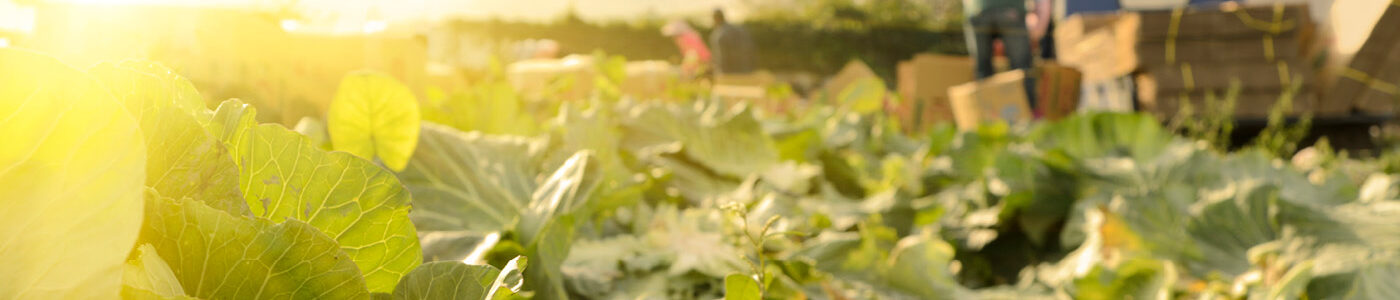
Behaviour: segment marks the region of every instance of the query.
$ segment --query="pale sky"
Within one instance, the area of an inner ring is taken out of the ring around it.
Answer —
[[[558,17],[572,4],[582,17],[589,20],[618,19],[634,19],[652,12],[660,16],[687,16],[704,15],[714,8],[723,7],[740,19],[744,14],[742,10],[744,1],[767,1],[763,0],[39,0],[50,2],[107,5],[160,5],[255,8],[277,7],[288,2],[295,2],[299,12],[313,23],[336,27],[346,24],[354,24],[353,28],[359,28],[359,24],[372,19],[392,22],[417,21],[433,21],[455,17],[482,19],[494,16],[509,20],[521,20],[542,21]],[[0,30],[27,32],[32,31],[33,9],[27,6],[17,5],[8,0],[0,0]]]
[[[312,15],[334,14],[339,15],[361,15],[370,10],[377,10],[381,17],[394,20],[417,19],[435,19],[451,16],[481,17],[498,16],[507,19],[543,20],[558,16],[572,3],[584,18],[595,19],[629,18],[643,14],[650,10],[663,15],[702,13],[721,6],[738,7],[741,0],[298,0],[298,5],[304,13]],[[146,4],[212,6],[275,6],[289,0],[47,0],[55,2],[108,4]]]

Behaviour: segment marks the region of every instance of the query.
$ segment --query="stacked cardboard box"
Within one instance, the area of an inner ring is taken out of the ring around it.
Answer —
[[[1073,15],[1057,26],[1055,33],[1057,51],[1059,63],[1076,69],[1081,72],[1081,81],[1079,109],[1090,111],[1129,111],[1133,108],[1132,95],[1132,81],[1130,76],[1139,66],[1138,57],[1135,47],[1140,26],[1140,19],[1138,15],[1130,13],[1087,13]]]
[[[895,109],[895,114],[901,121],[902,127],[916,132],[932,127],[934,124],[954,121],[948,91],[951,87],[975,80],[973,69],[973,62],[969,57],[926,54],[920,54],[907,61],[900,62],[897,66],[897,89],[902,100]]]
[[[1234,113],[1237,117],[1265,117],[1279,100],[1289,96],[1293,104],[1293,114],[1311,113],[1317,105],[1312,84],[1314,75],[1309,61],[1312,26],[1306,5],[1284,6],[1239,7],[1226,5],[1206,8],[1185,8],[1168,11],[1138,13],[1139,26],[1134,47],[1140,67],[1135,79],[1140,108],[1162,117],[1169,117],[1176,114],[1186,100],[1198,107],[1204,106],[1209,95],[1224,95],[1234,87],[1239,90]]]
[[[1025,70],[1015,70],[1007,72],[1000,73],[980,81],[967,83],[953,87],[948,90],[953,114],[957,127],[962,130],[973,130],[983,123],[995,121],[1016,122],[1028,121],[1032,119],[1032,114],[1029,107],[1024,82],[1026,75]]]
[[[1375,25],[1369,37],[1354,56],[1349,66],[1341,71],[1336,83],[1328,91],[1326,97],[1340,102],[1349,100],[1361,114],[1380,115],[1390,115],[1395,113],[1396,102],[1400,100],[1400,1],[1394,1],[1385,11]]]
[[[1092,14],[1078,14],[1070,17],[1055,28],[1056,48],[1058,63],[1081,70],[1083,80],[1087,82],[1096,82],[1110,80],[1131,74],[1138,66],[1138,60],[1134,47],[1140,22],[1138,15],[1129,13],[1125,14],[1109,13],[1096,13]]]
[[[1082,74],[1075,69],[1051,62],[1047,62],[1036,69],[1037,73],[1036,95],[1039,102],[1035,109],[1038,115],[1049,120],[1058,120],[1068,116],[1077,110],[1081,93]]]

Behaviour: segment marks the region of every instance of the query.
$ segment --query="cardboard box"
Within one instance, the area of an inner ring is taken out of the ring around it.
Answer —
[[[714,97],[730,99],[764,99],[767,94],[767,88],[777,82],[776,78],[768,71],[762,70],[747,74],[726,74],[717,76],[715,83],[711,88],[711,92]]]
[[[1221,64],[1184,64],[1177,66],[1165,66],[1146,69],[1137,80],[1140,87],[1154,88],[1158,91],[1228,89],[1237,79],[1242,90],[1280,90],[1294,84],[1308,86],[1314,74],[1306,64],[1295,61],[1282,61],[1273,63]]]
[[[636,61],[627,63],[624,68],[625,78],[620,84],[619,89],[624,95],[645,100],[666,98],[668,88],[682,80],[680,68],[665,61]]]
[[[1395,115],[1397,102],[1400,102],[1400,51],[1397,52],[1391,55],[1380,72],[1370,81],[1364,92],[1354,103],[1355,110],[1360,113],[1370,115]],[[1400,50],[1400,46],[1395,49]]]
[[[1140,24],[1139,14],[1127,13],[1125,14],[1082,14],[1069,17],[1055,29],[1056,47],[1058,57],[1061,64],[1079,69],[1086,81],[1106,80],[1131,74],[1139,65],[1135,47]]]
[[[1207,104],[1207,95],[1213,95],[1216,101],[1224,101],[1225,91],[1219,90],[1187,93],[1183,92],[1170,92],[1153,95],[1140,95],[1139,100],[1143,110],[1165,120],[1174,117],[1182,111],[1182,101],[1190,101],[1194,114],[1199,115],[1203,113],[1212,112],[1220,107]],[[1235,100],[1234,117],[1244,119],[1254,119],[1267,118],[1282,97],[1282,91],[1260,91],[1241,93]],[[1293,110],[1288,116],[1298,116],[1310,113],[1316,113],[1316,106],[1317,98],[1316,94],[1308,91],[1301,91],[1293,97],[1292,106]]]
[[[1369,114],[1374,114],[1393,111],[1387,100],[1390,92],[1388,87],[1400,82],[1400,71],[1392,71],[1387,69],[1400,69],[1395,65],[1400,64],[1400,37],[1400,4],[1389,6],[1374,26],[1370,35],[1347,66],[1340,70],[1336,81],[1324,96],[1333,105],[1341,105],[1347,103],[1359,110]]]
[[[948,96],[948,89],[954,86],[974,81],[974,62],[970,57],[927,54],[918,54],[908,61],[900,62],[897,67],[897,91],[903,100],[895,110],[895,114],[901,119],[906,128],[916,131],[927,128],[936,123],[953,121],[953,116]]]
[[[1163,41],[1171,39],[1179,40],[1194,40],[1256,38],[1270,35],[1278,37],[1288,37],[1304,34],[1311,25],[1308,8],[1304,5],[1279,5],[1240,7],[1231,4],[1216,6],[1199,6],[1174,10],[1141,12],[1141,23],[1139,35],[1142,40]]]
[[[1232,40],[1198,40],[1180,41],[1170,45],[1164,41],[1144,41],[1135,46],[1141,64],[1151,66],[1167,65],[1171,63],[1190,63],[1194,64],[1220,62],[1232,63],[1243,62],[1267,62],[1281,60],[1300,60],[1305,57],[1306,47],[1297,36],[1291,37],[1236,39]],[[1173,50],[1169,56],[1169,50]]]
[[[1368,115],[1391,116],[1395,115],[1397,102],[1400,102],[1400,94],[1390,94],[1374,89],[1370,89],[1354,102],[1357,113]]]
[[[1059,120],[1074,113],[1078,108],[1082,78],[1082,74],[1075,69],[1050,62],[1043,65],[1038,69],[1037,76],[1036,92],[1038,103],[1035,109],[1041,117],[1051,120]]]
[[[1132,10],[1151,10],[1170,9],[1176,7],[1181,7],[1188,4],[1188,0],[1120,0],[1119,2],[1123,9]]]
[[[1024,86],[1024,80],[1027,74],[1022,70],[1016,70],[997,74],[982,81],[967,83],[953,87],[948,91],[955,120],[958,127],[963,130],[974,130],[982,123],[995,121],[1018,122],[1031,120],[1032,116],[1028,103]]]

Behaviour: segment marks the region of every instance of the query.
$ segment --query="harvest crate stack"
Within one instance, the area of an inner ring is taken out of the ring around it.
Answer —
[[[1313,27],[1305,5],[1248,7],[1226,6],[1185,8],[1168,11],[1141,12],[1124,19],[1136,27],[1135,54],[1140,67],[1135,77],[1139,108],[1164,118],[1175,117],[1188,102],[1195,112],[1209,111],[1220,107],[1208,104],[1208,98],[1223,100],[1232,88],[1238,88],[1233,115],[1239,118],[1266,118],[1273,107],[1285,98],[1291,99],[1292,114],[1342,115],[1348,112],[1349,105],[1344,103],[1319,103],[1313,83],[1315,75],[1311,64]]]
[[[1341,70],[1336,83],[1328,90],[1327,98],[1342,101],[1349,101],[1360,114],[1371,115],[1394,115],[1396,102],[1400,100],[1400,1],[1392,1],[1375,25],[1370,35],[1347,67]]]

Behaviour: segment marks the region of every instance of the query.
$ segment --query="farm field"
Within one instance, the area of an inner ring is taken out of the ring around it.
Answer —
[[[436,2],[334,1],[0,0],[0,299],[592,299],[625,300],[1085,299],[1314,300],[1400,299],[1400,37],[1400,2],[1385,0],[1318,1],[1078,0],[793,0]]]
[[[82,71],[36,52],[8,49],[0,53],[5,78],[0,84],[4,140],[4,264],[8,266],[0,291],[17,298],[358,298],[819,299],[1237,298],[1384,299],[1396,292],[1397,181],[1380,160],[1357,160],[1317,147],[1292,157],[1280,156],[1266,144],[1225,152],[1207,142],[1174,134],[1149,115],[1087,114],[1025,126],[988,125],[961,133],[946,125],[918,135],[907,135],[858,95],[781,114],[720,102],[646,102],[623,98],[561,103],[553,113],[528,124],[512,124],[531,114],[501,97],[487,114],[464,113],[470,97],[458,97],[436,107],[416,107],[414,96],[390,76],[354,72],[343,79],[324,124],[256,124],[256,108],[232,99],[207,108],[187,80],[152,62],[103,63]]]

